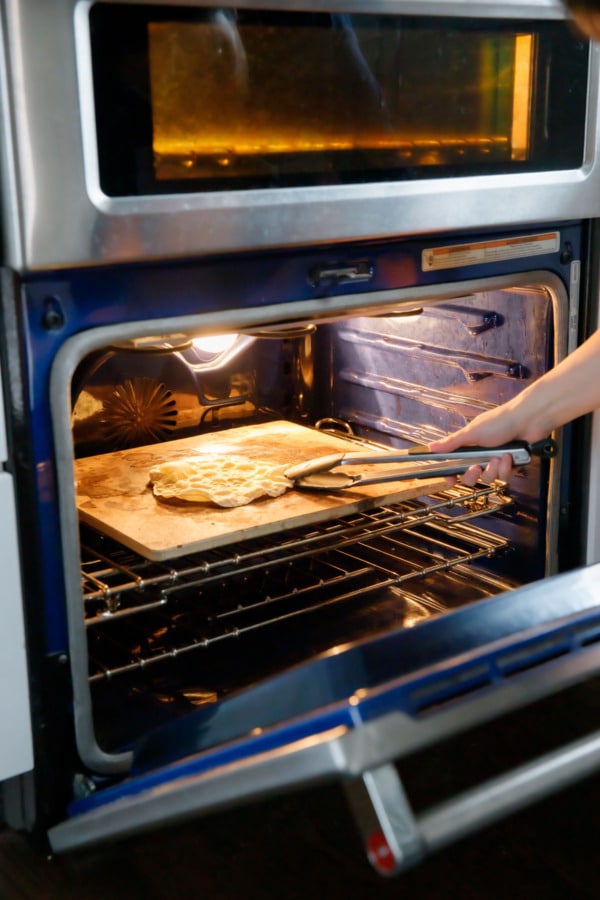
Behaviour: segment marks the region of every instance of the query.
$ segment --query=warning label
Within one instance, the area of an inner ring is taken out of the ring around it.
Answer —
[[[541,234],[530,235],[485,241],[430,248],[422,252],[422,271],[427,272],[483,264],[504,260],[537,256],[558,251],[560,244],[560,232],[549,232]]]

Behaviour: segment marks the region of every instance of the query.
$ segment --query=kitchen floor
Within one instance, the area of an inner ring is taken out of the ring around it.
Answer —
[[[36,854],[19,836],[9,832],[0,833],[0,900],[164,900],[177,897],[216,900],[283,898],[290,900],[337,898],[362,900],[413,897],[421,899],[474,900],[481,898],[524,900],[600,898],[600,775],[433,856],[414,870],[391,880],[375,875],[366,862],[342,793],[337,787],[321,788],[206,818],[178,828],[156,832],[107,847],[49,860]]]

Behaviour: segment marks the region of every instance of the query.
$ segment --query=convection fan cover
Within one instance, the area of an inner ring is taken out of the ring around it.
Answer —
[[[168,438],[175,429],[178,412],[175,400],[170,390],[163,384],[149,377],[135,377],[116,385],[110,397],[104,401],[101,422],[105,439],[119,449],[158,442]]]

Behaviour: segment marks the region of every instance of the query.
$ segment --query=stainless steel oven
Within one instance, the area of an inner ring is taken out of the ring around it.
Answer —
[[[509,483],[467,489],[430,476],[317,494],[289,488],[235,507],[156,497],[151,470],[171,460],[257,460],[279,468],[332,452],[403,450],[431,441],[519,392],[572,350],[597,325],[597,52],[574,32],[556,3],[368,2],[288,4],[61,2],[48,9],[22,1],[3,3],[3,162],[4,252],[1,349],[5,430],[3,519],[10,616],[2,638],[0,713],[15,722],[1,759],[4,813],[9,825],[43,836],[56,853],[327,779],[342,780],[373,865],[383,873],[398,871],[440,846],[598,767],[598,737],[591,734],[415,813],[403,787],[403,767],[416,753],[485,725],[490,731],[510,713],[565,690],[598,672],[597,422],[580,420],[555,435],[560,455],[516,468]]]

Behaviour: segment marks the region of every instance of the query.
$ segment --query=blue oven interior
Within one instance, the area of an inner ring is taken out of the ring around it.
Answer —
[[[258,255],[165,262],[161,264],[51,272],[28,276],[14,288],[18,302],[14,338],[6,349],[8,366],[26,373],[26,394],[12,436],[15,459],[26,433],[30,452],[16,478],[34,478],[29,490],[36,507],[20,510],[24,531],[35,518],[41,563],[37,586],[44,601],[34,611],[48,665],[66,671],[74,649],[70,616],[84,619],[89,667],[85,692],[74,678],[57,700],[65,722],[89,689],[91,730],[106,755],[135,752],[138,772],[167,761],[175,746],[192,753],[185,722],[201,719],[199,746],[209,747],[301,715],[305,731],[320,719],[322,706],[409,675],[413,692],[425,667],[460,652],[462,622],[471,636],[468,649],[508,636],[517,619],[518,631],[560,617],[560,610],[526,603],[504,615],[498,595],[544,576],[547,567],[549,463],[543,460],[516,471],[507,490],[448,491],[394,507],[375,508],[308,528],[245,541],[177,561],[180,567],[155,563],[83,525],[80,534],[81,561],[70,556],[81,585],[78,612],[65,601],[64,526],[58,512],[66,462],[56,451],[51,400],[51,374],[62,347],[114,325],[124,336],[73,357],[72,376],[63,383],[72,414],[71,456],[76,459],[193,435],[282,419],[399,449],[436,438],[484,410],[509,399],[554,363],[558,333],[565,335],[573,260],[581,259],[581,230],[575,224],[557,227],[559,246],[553,253],[453,267],[439,273],[422,270],[425,248],[484,239],[481,234],[434,241],[391,241]],[[214,316],[239,334],[226,350],[194,343]],[[569,480],[563,474],[551,505],[568,509]],[[265,309],[265,321],[238,329],[245,311]],[[568,432],[561,442],[561,470],[568,473],[571,444]],[[400,643],[408,649],[402,673],[394,662]],[[337,686],[330,697],[322,693],[331,675]],[[72,764],[97,777],[85,760]],[[152,322],[161,322],[160,334],[152,335]],[[378,704],[373,696],[367,718]]]

